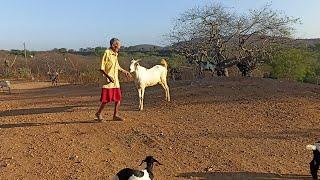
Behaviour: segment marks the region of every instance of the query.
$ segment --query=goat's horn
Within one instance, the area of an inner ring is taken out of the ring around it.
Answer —
[[[141,164],[138,166],[141,166],[145,161],[146,160],[142,160]]]

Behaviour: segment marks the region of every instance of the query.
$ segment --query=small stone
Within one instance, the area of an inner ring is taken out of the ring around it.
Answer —
[[[213,167],[210,167],[206,170],[209,172],[213,171]]]
[[[77,160],[79,157],[77,155],[73,155],[69,157],[69,160]]]

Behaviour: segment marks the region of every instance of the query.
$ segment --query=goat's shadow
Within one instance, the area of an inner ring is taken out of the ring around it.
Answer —
[[[120,109],[120,111],[135,112],[136,112],[140,111],[138,107],[138,103],[136,106],[136,104],[128,103],[122,103]]]
[[[235,179],[242,180],[281,180],[290,179],[294,180],[299,179],[311,179],[311,176],[306,175],[288,174],[283,174],[265,173],[245,172],[206,172],[208,173],[202,172],[190,172],[188,173],[183,173],[178,175],[177,177],[190,179],[211,180],[231,180]]]

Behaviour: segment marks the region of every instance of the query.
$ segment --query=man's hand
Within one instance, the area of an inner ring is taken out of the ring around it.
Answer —
[[[104,70],[100,70],[106,78],[107,82],[108,83],[112,83],[110,82],[114,83],[114,81],[115,81],[113,77],[109,76]]]
[[[114,83],[115,82],[113,77],[109,76],[107,76],[107,78],[109,81],[110,82]]]
[[[132,74],[131,76],[130,72],[126,71],[122,72],[125,74],[127,78],[132,78]]]

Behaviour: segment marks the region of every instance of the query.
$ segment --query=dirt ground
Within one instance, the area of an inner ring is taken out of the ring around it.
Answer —
[[[309,163],[312,157],[312,152],[306,150],[305,146],[318,140],[320,129],[320,86],[267,79],[249,78],[217,78],[207,81],[179,81],[170,83],[172,102],[164,102],[164,93],[160,86],[153,87],[146,90],[144,111],[137,111],[138,107],[137,93],[132,83],[122,83],[123,97],[121,114],[125,121],[111,121],[112,105],[107,106],[104,116],[106,120],[100,124],[92,120],[99,105],[100,87],[96,86],[64,85],[52,88],[48,82],[13,82],[12,94],[0,93],[0,179],[109,179],[121,169],[127,167],[143,169],[137,165],[148,155],[156,157],[163,165],[154,167],[155,179],[280,179],[302,179],[309,178]]]

